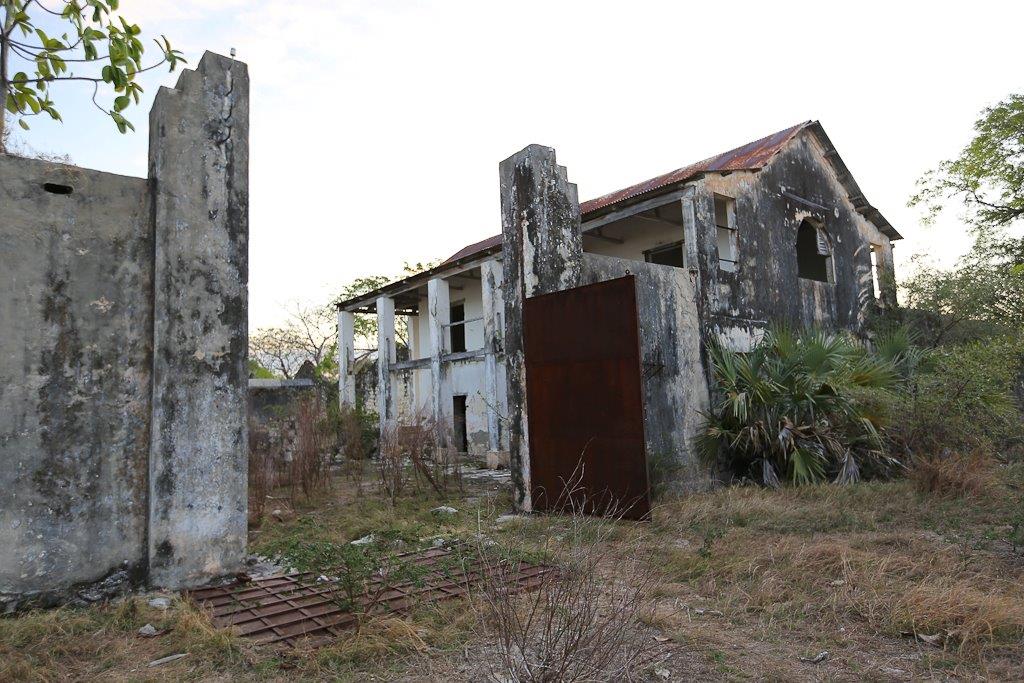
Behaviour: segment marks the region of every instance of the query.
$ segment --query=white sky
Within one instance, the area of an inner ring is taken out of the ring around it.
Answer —
[[[869,199],[907,239],[897,245],[897,267],[918,250],[949,261],[967,245],[957,212],[948,212],[933,229],[919,227],[918,212],[905,207],[918,175],[962,148],[980,109],[1024,87],[1019,31],[1024,15],[1024,2],[635,2],[300,0],[261,2],[239,0],[122,0],[122,12],[148,35],[165,33],[194,65],[205,48],[226,54],[232,46],[249,65],[251,81],[250,325],[257,327],[277,322],[290,301],[324,302],[354,276],[398,272],[403,261],[435,260],[500,231],[497,163],[531,142],[554,146],[585,201],[809,119],[819,119]],[[162,72],[145,81],[147,100],[129,113],[139,132],[124,137],[88,103],[87,91],[55,91],[66,122],[62,127],[39,122],[22,138],[37,150],[69,154],[78,165],[138,176],[146,173],[147,113],[157,84],[173,85],[176,76]]]

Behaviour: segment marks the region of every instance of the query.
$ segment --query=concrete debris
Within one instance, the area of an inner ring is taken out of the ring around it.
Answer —
[[[147,665],[150,668],[157,667],[177,660],[186,657],[188,653],[178,653],[152,661]]]
[[[816,655],[812,658],[800,657],[800,661],[807,663],[818,664],[824,661],[829,655],[829,651],[821,651]]]
[[[160,610],[165,610],[169,609],[170,605],[170,598],[164,597],[156,597],[149,600],[148,603],[149,606]]]

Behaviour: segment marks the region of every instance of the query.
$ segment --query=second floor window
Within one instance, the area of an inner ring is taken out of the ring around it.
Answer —
[[[832,282],[831,272],[831,247],[829,239],[824,229],[804,218],[798,229],[796,245],[798,272],[799,278],[824,282]]]
[[[451,346],[450,353],[466,352],[465,315],[465,307],[463,303],[450,306],[450,334]]]
[[[721,195],[714,194],[714,207],[719,263],[720,269],[727,272],[735,272],[738,264],[738,234],[736,222],[735,199]]]

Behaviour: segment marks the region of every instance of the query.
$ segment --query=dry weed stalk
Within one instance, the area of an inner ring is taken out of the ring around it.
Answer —
[[[267,499],[275,484],[275,467],[271,437],[267,429],[250,420],[249,427],[248,499],[249,526],[258,527],[262,520],[265,511]]]
[[[296,483],[298,483],[304,496],[308,499],[312,494],[327,487],[331,480],[331,441],[326,422],[326,415],[319,398],[308,398],[299,403],[296,412],[296,446],[291,465],[291,497],[294,505],[296,494]]]
[[[521,538],[498,551],[481,542],[478,548],[484,575],[480,599],[475,602],[482,620],[496,634],[498,655],[489,672],[493,680],[549,683],[568,681],[633,680],[652,662],[656,648],[649,628],[655,607],[656,572],[644,533],[636,533],[623,552],[609,558],[610,542],[625,529],[639,530],[622,522],[622,514],[612,503],[597,506],[607,511],[603,518],[586,515],[587,503],[580,487],[581,469],[559,499],[566,530],[555,539],[559,548],[555,554],[556,571],[544,575],[538,588],[524,594],[515,589],[526,540]],[[605,560],[614,565],[607,573]]]
[[[453,490],[462,491],[461,461],[452,445],[451,435],[429,418],[417,413],[409,423],[391,426],[382,432],[377,463],[377,469],[382,492],[393,502],[411,483],[416,484],[424,483],[439,495],[443,497]]]

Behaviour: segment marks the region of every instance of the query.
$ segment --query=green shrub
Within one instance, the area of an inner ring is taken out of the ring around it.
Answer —
[[[845,482],[892,472],[901,464],[886,454],[879,430],[883,418],[866,410],[867,403],[857,400],[855,392],[862,389],[887,390],[895,388],[905,374],[912,372],[917,359],[908,343],[888,338],[881,351],[873,354],[847,334],[809,330],[798,334],[783,330],[773,330],[749,353],[734,352],[716,344],[709,348],[717,400],[706,416],[706,427],[697,440],[698,450],[707,461],[716,462],[738,477],[748,477],[775,488],[784,479],[797,485],[832,479]]]
[[[984,452],[992,454],[1009,453],[1022,447],[1022,416],[1012,393],[1020,381],[1024,344],[1020,337],[1005,335],[984,340],[939,347],[928,352],[910,382],[890,406],[891,437],[913,455],[928,456],[951,452]]]

